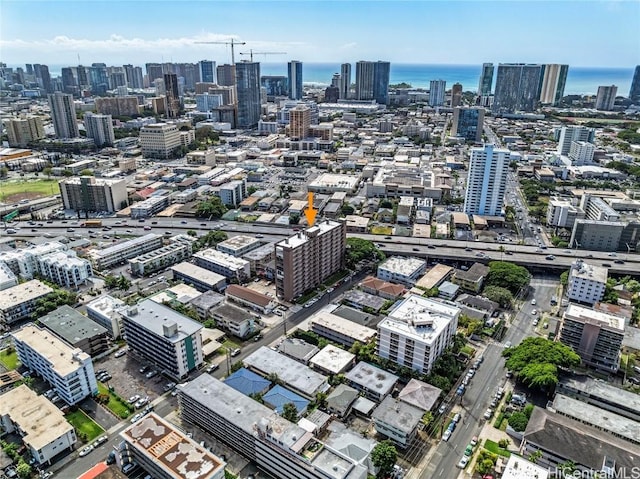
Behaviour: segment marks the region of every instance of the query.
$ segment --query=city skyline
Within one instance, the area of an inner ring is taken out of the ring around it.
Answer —
[[[304,62],[351,62],[381,59],[395,63],[438,64],[480,64],[486,61],[503,62],[567,63],[573,66],[612,67],[634,66],[640,62],[640,47],[629,42],[640,28],[640,2],[439,2],[421,1],[391,2],[387,1],[367,2],[367,9],[361,9],[361,1],[339,2],[297,2],[283,1],[261,2],[186,2],[171,11],[171,26],[166,25],[167,9],[149,8],[150,2],[127,2],[127,9],[114,8],[118,2],[91,2],[91,9],[80,9],[81,1],[30,2],[29,16],[24,16],[23,3],[10,0],[0,6],[0,45],[2,61],[8,64],[33,63],[70,64],[99,62],[140,64],[155,61],[197,61],[207,57],[223,64],[231,60],[229,46],[195,44],[196,41],[226,41],[232,38],[247,44],[236,48],[236,54],[241,51],[286,51],[288,56]],[[331,35],[322,22],[313,28],[308,18],[322,18],[322,14],[331,16]],[[494,34],[488,34],[491,30],[507,32],[508,41],[500,41]],[[286,28],[275,28],[271,19],[281,19]],[[518,36],[508,34],[512,29],[516,21]],[[201,19],[217,19],[213,24]],[[599,28],[583,28],[597,23]],[[385,34],[371,34],[377,29]]]

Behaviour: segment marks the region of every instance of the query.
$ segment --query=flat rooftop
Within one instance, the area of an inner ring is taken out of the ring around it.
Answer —
[[[188,262],[183,262],[170,267],[173,271],[195,279],[196,280],[212,286],[216,285],[221,282],[227,280],[224,276]]]
[[[385,395],[389,393],[399,379],[398,377],[382,369],[365,362],[361,361],[350,371],[345,375],[348,380],[359,385],[368,390],[374,391],[381,395]]]
[[[266,375],[273,373],[277,374],[278,378],[286,385],[312,398],[318,392],[327,390],[327,378],[301,363],[272,350],[265,346],[263,346],[243,360],[244,365],[255,369]]]
[[[410,257],[391,256],[380,265],[379,264],[379,269],[383,269],[406,276],[410,276],[420,269],[426,266],[426,261],[418,258]]]
[[[34,449],[39,450],[74,429],[67,421],[64,416],[58,408],[42,395],[38,395],[26,385],[21,385],[4,393],[0,402],[0,416],[9,415],[11,419],[25,434],[22,439]]]
[[[561,394],[556,394],[553,403],[552,409],[558,413],[596,427],[601,430],[607,431],[626,440],[640,444],[640,423],[609,411],[606,411],[598,407]]]
[[[5,310],[35,299],[50,293],[54,291],[52,288],[39,281],[34,279],[0,291],[0,310]]]
[[[195,334],[203,328],[202,324],[183,315],[166,306],[157,303],[147,298],[136,306],[132,306],[122,310],[121,314],[130,321],[134,322],[157,336],[164,338],[174,343],[180,342],[187,337]],[[177,333],[170,337],[165,337],[163,326],[177,324]]]
[[[636,412],[640,411],[640,395],[631,392],[611,385],[606,382],[586,377],[581,377],[580,379],[568,378],[563,378],[558,385],[561,392],[567,389],[574,391],[595,400],[599,400],[616,405],[621,405]]]
[[[300,246],[306,243],[312,237],[316,237],[329,232],[337,228],[341,228],[342,224],[335,221],[326,220],[318,223],[311,227],[297,233],[296,234],[277,243],[275,247],[279,247],[292,249]]]
[[[205,261],[209,261],[218,264],[222,265],[227,268],[236,270],[243,269],[248,263],[246,260],[239,258],[212,248],[209,248],[198,252],[194,254],[195,259],[199,258]]]
[[[71,344],[75,344],[86,339],[108,334],[107,330],[103,327],[66,304],[49,313],[38,320],[48,329],[66,341]]]
[[[621,334],[623,334],[625,329],[625,319],[605,312],[596,310],[573,303],[570,303],[563,315],[564,319],[574,320],[585,323],[589,323],[607,327],[616,330]]]
[[[11,334],[16,340],[24,343],[30,348],[35,351],[41,356],[47,359],[53,371],[61,377],[65,377],[74,372],[80,367],[82,362],[90,359],[90,356],[77,348],[73,348],[46,329],[42,329],[31,323],[24,326]]]
[[[416,282],[415,286],[423,288],[427,290],[431,289],[439,285],[452,274],[453,268],[449,266],[441,264],[437,264],[427,272]]]
[[[169,477],[185,479],[204,479],[216,477],[220,477],[225,466],[224,462],[154,413],[150,413],[143,418],[120,433],[122,438],[150,461],[163,469]]]
[[[570,276],[571,276],[585,280],[602,283],[606,283],[608,276],[608,268],[594,265],[582,261],[578,261],[573,264],[570,270]]]
[[[147,243],[161,239],[162,236],[152,233],[129,240],[103,249],[93,249],[89,251],[89,255],[95,258],[99,258],[106,257],[120,253]]]
[[[424,413],[422,409],[389,396],[387,396],[373,412],[372,419],[374,422],[379,422],[390,426],[408,435],[417,427],[421,420]]]
[[[310,324],[315,323],[322,327],[329,329],[337,333],[348,337],[365,344],[367,343],[376,336],[376,330],[358,324],[323,310],[321,310],[310,317]]]
[[[549,469],[533,463],[513,453],[508,460],[502,475],[502,479],[548,479],[549,475]]]
[[[345,370],[355,359],[355,355],[333,345],[327,345],[310,360],[310,364],[317,366],[324,370],[328,371],[333,374],[338,374]]]
[[[237,250],[253,245],[258,245],[262,243],[260,240],[254,237],[246,235],[237,235],[219,243],[216,247],[218,250],[222,250],[224,248],[231,250]]]

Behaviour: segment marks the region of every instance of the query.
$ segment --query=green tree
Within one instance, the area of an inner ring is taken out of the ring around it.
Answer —
[[[506,439],[501,439],[498,443],[499,447],[503,449],[507,449],[510,443],[509,439],[504,438]]]
[[[486,286],[483,291],[483,296],[499,304],[503,308],[509,308],[513,301],[513,297],[512,293],[508,289],[498,286]]]
[[[382,208],[392,209],[393,208],[393,204],[391,200],[387,199],[384,199],[379,203],[379,207]]]
[[[565,287],[568,285],[568,281],[569,271],[564,271],[560,276],[560,282],[563,287]]]
[[[296,406],[292,403],[287,403],[283,405],[282,417],[292,422],[297,422],[298,414]]]
[[[188,230],[187,233],[187,235],[194,237],[197,237],[197,232],[194,230]]]
[[[493,472],[497,459],[497,455],[485,449],[482,449],[479,454],[477,460],[475,470],[480,474],[489,474]]]
[[[366,259],[376,261],[381,261],[385,258],[384,254],[377,248],[373,242],[358,238],[347,238],[347,242],[346,263],[348,268],[353,269],[358,262]]]
[[[526,287],[530,280],[530,274],[526,268],[507,262],[493,261],[489,263],[489,271],[485,283],[485,287],[490,286],[498,286],[509,290],[513,295],[517,294],[520,289]]]
[[[571,368],[580,364],[580,357],[570,348],[561,343],[540,337],[530,337],[523,340],[518,346],[506,349],[502,353],[506,359],[506,367],[518,375],[519,379],[530,387],[549,391],[558,383],[558,367]]]
[[[254,186],[249,186],[247,189],[248,196],[249,195],[251,195],[257,191],[258,191],[258,188]]]
[[[528,421],[528,417],[522,412],[517,411],[511,414],[508,420],[509,426],[511,426],[515,431],[519,432],[523,432],[526,428]]]
[[[298,225],[301,219],[299,214],[290,214],[289,219],[289,224],[292,225]]]
[[[341,210],[342,214],[345,215],[352,215],[355,211],[354,207],[347,203],[346,203],[342,205]]]
[[[0,167],[0,178],[6,178],[8,175],[9,171],[7,167],[3,166],[4,167]]]
[[[199,203],[196,208],[196,216],[199,217],[215,218],[219,218],[227,211],[227,207],[223,204],[220,198],[216,196],[213,196],[208,199]]]
[[[50,179],[52,172],[52,168],[50,167],[45,167],[43,170],[43,174],[45,174],[46,175],[48,179]]]
[[[93,170],[89,169],[84,169],[79,172],[80,177],[81,176],[94,176],[94,174]]]
[[[121,275],[117,280],[117,288],[122,291],[126,291],[130,289],[131,285],[131,281],[128,279],[123,275]]]
[[[373,466],[377,469],[377,478],[385,478],[393,471],[393,467],[397,460],[397,452],[396,448],[390,440],[385,440],[378,443],[371,452],[371,458]]]
[[[541,457],[542,459],[542,453],[540,450],[536,450],[536,451],[529,455],[528,460],[533,463],[535,464]]]
[[[16,468],[16,471],[19,477],[23,479],[27,479],[31,476],[32,470],[31,466],[27,463],[22,460],[21,460]]]
[[[73,176],[73,172],[71,170],[65,169],[62,172],[62,176],[66,177],[70,177]]]

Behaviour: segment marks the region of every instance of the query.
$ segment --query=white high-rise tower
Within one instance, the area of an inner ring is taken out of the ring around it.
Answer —
[[[472,148],[464,207],[464,212],[470,215],[497,216],[502,215],[510,156],[510,151],[506,149],[496,149],[493,144],[488,144],[483,147]]]

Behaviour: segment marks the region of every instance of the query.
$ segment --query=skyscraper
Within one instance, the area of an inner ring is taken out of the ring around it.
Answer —
[[[163,77],[164,81],[166,101],[166,114],[167,118],[178,118],[181,105],[177,74],[172,73],[165,73]]]
[[[531,64],[499,64],[498,69],[496,85],[492,109],[495,114],[513,113],[517,111],[530,112],[535,110],[539,100],[542,75],[542,66]]]
[[[79,137],[79,131],[76,118],[73,97],[72,95],[57,92],[48,96],[49,104],[56,137],[62,139]]]
[[[443,106],[444,102],[446,85],[446,80],[430,80],[429,99],[429,106]]]
[[[103,63],[93,63],[91,67],[88,68],[89,72],[89,81],[91,88],[92,93],[95,95],[99,95],[104,96],[109,88],[109,83],[107,73],[106,65]]]
[[[243,61],[234,65],[236,76],[237,99],[238,105],[237,112],[237,123],[239,128],[252,128],[256,126],[260,118],[261,109],[260,74],[260,64],[257,62],[250,62]]]
[[[311,116],[310,107],[303,105],[299,105],[289,110],[289,136],[293,139],[303,139],[309,137],[310,126],[311,122]]]
[[[341,99],[348,99],[350,91],[351,83],[351,63],[343,63],[341,66],[340,81],[339,90],[340,88],[339,97]]]
[[[207,60],[203,60],[198,63],[199,68],[200,82],[216,83],[216,65],[215,61]]]
[[[355,100],[373,100],[374,69],[374,65],[373,62],[365,61],[358,61],[356,64],[355,94]]]
[[[482,139],[484,115],[484,108],[475,108],[457,107],[453,109],[452,131],[452,135],[465,138],[466,141],[475,142],[480,142]]]
[[[128,64],[123,66],[125,73],[127,85],[129,88],[136,89],[143,89],[143,76],[141,67],[130,65],[132,64]]]
[[[615,99],[617,92],[617,86],[612,85],[610,86],[599,86],[598,88],[595,107],[597,110],[608,111],[612,110],[614,105]]]
[[[588,142],[593,143],[595,136],[595,129],[576,125],[569,125],[567,126],[563,126],[560,131],[557,153],[561,155],[568,155],[570,151],[572,142]]]
[[[88,111],[84,116],[84,124],[88,138],[92,138],[97,147],[108,146],[112,146],[115,141],[111,115],[94,114]]]
[[[502,215],[502,209],[504,200],[510,156],[510,151],[506,149],[497,149],[491,144],[487,144],[482,147],[472,148],[470,162],[464,206],[464,212],[471,215],[498,216]]]
[[[163,77],[164,72],[163,65],[158,63],[146,63],[145,66],[148,79],[149,83],[153,84],[154,80],[158,79]]]
[[[5,125],[8,137],[9,146],[14,147],[26,147],[30,142],[39,140],[45,138],[45,133],[41,117],[23,117],[21,118],[12,118],[5,120]]]
[[[569,65],[553,64],[543,65],[543,73],[540,97],[540,103],[545,104],[558,105],[564,95],[564,91]]]
[[[635,69],[634,75],[632,81],[629,95],[629,99],[636,104],[640,103],[640,64]]]
[[[42,88],[48,93],[53,93],[53,89],[50,75],[49,70],[47,65],[35,64],[33,66],[33,70],[36,77],[36,80],[41,88]]]
[[[494,67],[493,63],[483,63],[482,70],[479,82],[478,92],[478,96],[487,97],[491,95],[493,77],[494,75]]]
[[[78,90],[76,81],[73,73],[73,69],[70,67],[64,67],[61,71],[62,82],[63,86],[63,92],[70,94],[76,94]]]
[[[382,61],[377,61],[374,65],[374,80],[373,99],[377,102],[375,103],[386,105],[389,101],[388,91],[390,74],[390,62]]]
[[[288,90],[289,98],[295,100],[301,100],[303,93],[303,85],[302,66],[302,62],[294,60],[288,63]]]
[[[452,86],[451,93],[451,107],[454,108],[458,106],[460,106],[462,99],[462,86],[460,83],[456,83]]]
[[[218,85],[225,86],[236,86],[236,65],[224,64],[217,66],[217,81]]]

